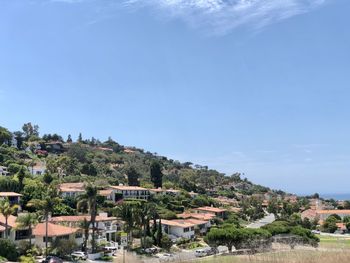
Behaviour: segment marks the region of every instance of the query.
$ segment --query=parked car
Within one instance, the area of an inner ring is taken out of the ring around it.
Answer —
[[[76,251],[72,253],[71,252],[71,256],[75,259],[86,260],[88,258],[86,253],[82,251]]]
[[[311,232],[314,234],[319,234],[322,233],[318,230],[312,230]]]
[[[147,248],[143,251],[145,251],[145,253],[150,254],[154,254],[158,252],[158,249],[153,247],[151,248]]]
[[[55,256],[48,256],[41,262],[44,263],[63,263],[63,260]]]
[[[204,247],[206,248],[198,249],[195,251],[195,256],[198,257],[202,257],[216,254],[217,252],[218,251],[214,248],[208,247]]]

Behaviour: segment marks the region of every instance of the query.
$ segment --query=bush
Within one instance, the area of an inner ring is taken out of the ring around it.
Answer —
[[[148,236],[146,238],[142,239],[143,247],[148,248],[152,247],[153,245],[153,238]]]
[[[161,240],[161,247],[166,250],[169,251],[172,245],[172,241],[171,240],[167,235],[163,235],[162,239]]]
[[[35,257],[29,256],[21,256],[20,258],[20,262],[23,263],[34,263],[36,262],[34,258]]]
[[[5,258],[9,260],[10,261],[16,261],[18,257],[18,253],[15,245],[14,242],[11,241],[7,239],[0,239],[0,256]]]
[[[101,256],[103,257],[99,258],[99,260],[104,261],[108,261],[109,262],[113,261],[113,257],[109,256]]]
[[[52,246],[54,250],[56,255],[59,257],[65,258],[65,257],[69,256],[72,252],[76,250],[78,246],[77,245],[74,241],[70,240],[60,240],[56,239],[53,244],[53,246]]]

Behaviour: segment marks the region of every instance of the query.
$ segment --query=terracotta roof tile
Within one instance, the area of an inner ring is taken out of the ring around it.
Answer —
[[[48,236],[51,237],[69,235],[77,232],[78,230],[77,228],[73,228],[65,226],[55,224],[51,223],[48,223]],[[46,223],[39,223],[33,230],[33,235],[38,236],[45,236],[46,234]]]

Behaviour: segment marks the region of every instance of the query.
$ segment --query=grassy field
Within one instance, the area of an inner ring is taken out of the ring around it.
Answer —
[[[346,249],[350,249],[350,238],[341,238],[329,236],[319,236],[320,240],[320,248],[335,248]]]
[[[223,257],[209,258],[198,261],[198,262],[203,263],[258,263],[262,262],[271,263],[326,263],[333,262],[335,263],[350,262],[350,250],[338,251],[324,251],[302,250],[295,250],[291,251],[287,251],[274,253],[269,253],[250,256],[231,256]]]
[[[350,262],[350,238],[341,238],[329,236],[320,236],[320,243],[319,248],[315,249],[309,248],[290,250],[268,253],[254,255],[248,256],[233,256],[219,257],[209,258],[197,261],[199,263],[258,263],[262,262],[271,263],[326,263],[333,262],[335,263]]]

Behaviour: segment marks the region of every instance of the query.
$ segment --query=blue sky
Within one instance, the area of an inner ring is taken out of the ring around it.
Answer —
[[[350,2],[346,0],[164,0],[0,0],[0,125],[16,131],[27,121],[39,124],[41,133],[57,132],[65,136],[70,133],[75,139],[80,131],[84,137],[112,138],[125,145],[132,145],[180,160],[203,164],[229,174],[238,171],[257,183],[297,193],[348,193],[350,160],[350,117],[349,101],[350,95]]]

